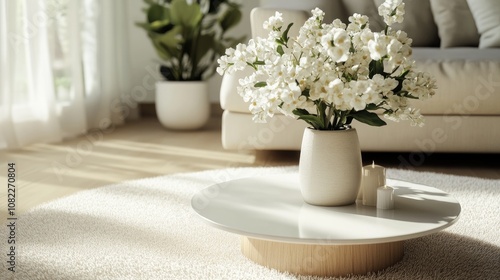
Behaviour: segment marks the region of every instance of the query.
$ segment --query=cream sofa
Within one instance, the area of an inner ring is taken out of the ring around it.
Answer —
[[[438,84],[437,95],[423,103],[417,104],[425,118],[425,127],[413,127],[407,122],[394,122],[387,120],[388,125],[381,127],[373,127],[360,123],[352,123],[358,133],[362,151],[409,152],[431,153],[436,152],[500,153],[500,37],[500,11],[500,5],[495,4],[496,0],[405,0],[406,8],[405,22],[398,28],[405,30],[413,40],[413,55],[419,67],[435,76]],[[223,77],[220,94],[221,107],[224,111],[222,121],[222,144],[227,149],[282,150],[299,150],[306,122],[279,115],[264,124],[254,123],[248,110],[248,106],[236,92],[238,81],[246,73],[240,72],[233,76],[227,75]],[[254,9],[251,14],[252,36],[263,36],[262,23],[278,9],[282,12],[285,20],[300,26],[309,16],[309,11],[318,5],[327,15],[326,21],[339,18],[346,22],[348,16],[355,12],[370,16],[372,29],[381,28],[376,6],[384,0],[360,0],[300,1],[292,2],[284,0],[263,0],[260,7]],[[485,15],[489,22],[479,22]]]

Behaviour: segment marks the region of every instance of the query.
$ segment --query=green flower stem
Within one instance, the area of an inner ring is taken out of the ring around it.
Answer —
[[[182,69],[180,65],[180,63],[179,62],[177,67],[176,68],[175,61],[173,61],[171,65],[172,65],[171,67],[173,71],[172,72],[172,76],[173,74],[176,80],[181,80],[180,73],[182,73]]]
[[[198,40],[201,34],[201,28],[199,27],[196,28],[199,29],[195,33],[192,43],[190,54],[191,52],[192,56],[192,57],[189,58],[191,62],[192,67],[190,76],[193,77],[195,77],[196,72],[197,68],[197,54]],[[201,22],[203,22],[204,16],[203,16],[201,20]]]
[[[332,128],[332,124],[331,124],[333,113],[334,115],[334,107],[331,105],[329,105],[328,108],[328,113],[326,118],[326,122],[327,126],[326,129],[331,130]]]
[[[334,115],[332,125],[332,129],[335,130],[337,128],[339,119],[338,114],[337,112],[334,112]]]
[[[182,60],[184,53],[185,53],[183,49],[180,53],[180,57],[178,59],[177,57],[178,63],[178,67],[177,80],[181,81],[182,79],[183,81],[183,74],[184,68]]]

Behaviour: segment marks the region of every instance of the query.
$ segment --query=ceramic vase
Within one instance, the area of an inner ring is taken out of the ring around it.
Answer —
[[[210,115],[210,105],[208,89],[208,84],[204,81],[162,81],[156,83],[155,103],[156,113],[161,124],[166,128],[176,130],[193,130],[202,128],[208,122]]]
[[[322,206],[338,206],[347,205],[355,203],[360,186],[362,176],[361,172],[362,168],[361,153],[357,131],[353,128],[345,130],[324,131],[307,128],[304,131],[300,154],[299,169],[300,187],[302,196],[305,202],[313,205]]]

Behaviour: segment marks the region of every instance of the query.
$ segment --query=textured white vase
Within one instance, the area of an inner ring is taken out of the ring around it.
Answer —
[[[351,204],[355,202],[360,186],[362,175],[361,171],[362,169],[361,152],[357,132],[355,129],[330,131],[323,131],[306,128],[304,131],[300,154],[299,169],[300,186],[302,195],[305,202],[313,205],[324,206],[339,206]]]
[[[177,130],[193,130],[202,128],[207,122],[210,116],[210,105],[207,82],[203,81],[162,81],[156,83],[155,107],[157,116],[162,125],[167,128]]]

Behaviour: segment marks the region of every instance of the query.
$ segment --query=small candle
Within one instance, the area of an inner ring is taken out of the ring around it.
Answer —
[[[393,209],[394,207],[394,200],[393,196],[394,192],[394,189],[388,186],[382,186],[377,189],[377,204],[376,204],[378,209],[382,209],[386,210]]]
[[[363,205],[372,206],[377,206],[377,189],[380,187],[385,185],[386,180],[385,175],[386,177],[386,171],[384,167],[377,165],[372,161],[372,164],[363,167],[362,174],[361,188],[362,188]]]

